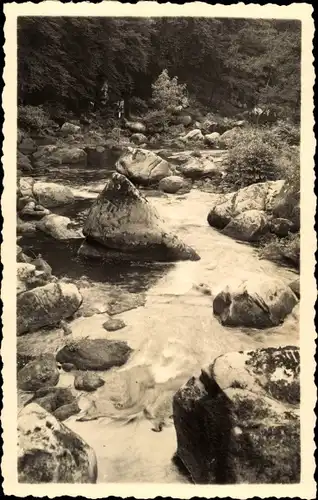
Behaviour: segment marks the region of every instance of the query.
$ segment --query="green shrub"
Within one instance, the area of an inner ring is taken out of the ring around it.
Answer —
[[[52,122],[47,112],[40,106],[20,105],[18,108],[18,126],[22,129],[32,132],[40,132],[52,126]]]
[[[171,113],[165,110],[153,110],[155,111],[150,111],[144,116],[143,120],[146,125],[147,129],[150,133],[162,132],[166,131],[172,121],[172,117]]]

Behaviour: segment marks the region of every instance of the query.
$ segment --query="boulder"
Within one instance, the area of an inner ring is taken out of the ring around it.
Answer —
[[[33,161],[35,166],[39,168],[47,168],[51,166],[55,166],[65,164],[76,164],[86,166],[87,162],[87,156],[83,149],[76,147],[71,146],[67,147],[59,147],[55,145],[46,145],[38,148],[37,152],[33,154]]]
[[[28,137],[24,137],[18,145],[18,156],[20,151],[23,155],[29,155],[33,153],[37,150],[37,146],[35,142],[32,138]]]
[[[219,144],[226,148],[233,146],[232,145],[239,140],[241,133],[241,127],[234,127],[222,133],[219,139]]]
[[[17,294],[21,293],[27,290],[32,280],[35,276],[35,273],[36,267],[30,263],[17,262]]]
[[[143,123],[139,122],[131,122],[126,120],[125,123],[125,127],[132,132],[139,133],[145,133],[146,131],[146,127]]]
[[[178,124],[185,126],[185,127],[189,126],[192,122],[192,117],[189,115],[179,115],[178,117],[177,115],[174,121],[175,124],[180,125]]]
[[[100,339],[82,339],[76,342],[71,342],[67,344],[57,353],[56,360],[61,363],[72,363],[78,370],[107,370],[115,366],[122,366],[127,360],[132,351],[126,342],[116,340]]]
[[[171,175],[172,171],[168,162],[153,152],[147,150],[128,148],[126,152],[122,155],[116,164],[116,170],[127,177],[135,183],[148,186],[148,185],[155,184],[165,177]]]
[[[23,208],[20,212],[20,215],[25,218],[29,218],[39,220],[45,216],[46,215],[50,214],[50,210],[46,209],[41,205],[35,204],[37,203],[33,201],[29,201],[29,202],[25,204]]]
[[[201,127],[202,130],[205,134],[217,132],[219,133],[218,128],[218,123],[214,121],[207,119],[205,119],[202,124]]]
[[[19,151],[18,150],[17,157],[17,168],[23,172],[29,172],[33,170],[33,168],[30,159],[26,155]]]
[[[47,208],[57,207],[58,206],[69,204],[74,202],[74,196],[72,191],[69,187],[54,183],[50,183],[46,182],[36,181],[33,185],[33,194],[35,198],[39,203]]]
[[[289,286],[292,290],[298,299],[299,297],[300,299],[300,279],[298,278],[296,279],[290,283],[289,282]]]
[[[287,219],[283,218],[275,218],[270,221],[270,231],[274,234],[281,238],[287,237],[289,233],[293,231],[294,227],[294,226],[293,222]]]
[[[61,421],[65,420],[71,416],[79,413],[80,409],[78,406],[76,399],[72,392],[69,388],[59,387],[44,387],[38,390],[37,390],[30,402],[36,403],[47,411],[53,414],[57,419]]]
[[[125,322],[121,319],[113,318],[111,318],[104,323],[103,324],[103,328],[108,331],[110,331],[110,332],[119,330],[125,327],[126,326]]]
[[[147,138],[144,134],[140,133],[135,133],[130,137],[130,141],[137,145],[143,144],[143,143],[147,142]]]
[[[294,228],[296,231],[300,229],[300,190],[296,187],[286,182],[282,186],[280,191],[274,201],[272,209],[274,216],[278,218],[282,218],[290,220],[293,224]]]
[[[105,381],[97,375],[93,373],[88,372],[84,372],[82,373],[77,373],[74,380],[74,385],[75,389],[82,391],[92,392],[101,387],[105,384]]]
[[[18,417],[18,479],[20,483],[96,483],[97,477],[97,461],[95,453],[92,448],[87,445],[84,440],[60,422],[52,415],[35,403],[32,403],[23,408]]]
[[[265,328],[279,325],[292,310],[297,302],[297,298],[290,288],[283,282],[277,279],[273,279],[263,275],[255,274],[255,276],[251,276],[246,280],[233,280],[233,282],[223,288],[215,297],[213,303],[213,312],[219,319],[223,325],[232,326],[240,326],[254,328]]]
[[[80,132],[81,131],[81,127],[72,123],[66,122],[65,122],[60,129],[63,136],[66,136],[72,134],[76,134]]]
[[[72,284],[60,283],[51,283],[19,294],[17,298],[17,330],[18,336],[29,331],[34,331],[46,326],[57,324],[60,320],[70,317],[77,311],[81,304],[82,298],[76,286]]]
[[[223,230],[223,234],[238,240],[252,242],[258,241],[262,235],[264,235],[268,228],[268,223],[266,214],[264,211],[256,210],[247,210],[233,218],[226,226]]]
[[[175,457],[195,484],[229,484],[298,483],[300,479],[300,425],[299,414],[300,392],[299,373],[300,363],[299,348],[292,346],[275,348],[266,348],[253,351],[228,353],[220,356],[209,366],[203,369],[199,377],[192,377],[175,395],[173,401],[173,415],[177,438],[177,452]]]
[[[196,129],[192,130],[185,135],[180,137],[179,139],[184,142],[200,142],[204,140],[204,137],[200,129]]]
[[[17,234],[19,235],[34,234],[36,231],[36,223],[34,222],[28,222],[22,221],[18,216],[17,221]]]
[[[235,217],[247,211],[259,211],[271,214],[274,203],[276,198],[279,194],[285,182],[282,180],[277,181],[269,181],[261,183],[256,183],[241,189],[235,192],[229,193],[225,195],[221,194],[216,199],[214,206],[210,211],[208,215],[208,221],[211,226],[220,229],[224,229],[227,224]]]
[[[104,168],[106,166],[107,168],[107,161],[109,157],[109,152],[107,148],[103,146],[87,146],[84,150],[87,156],[87,166],[99,167],[99,166]]]
[[[207,157],[195,156],[190,156],[186,161],[182,163],[177,166],[177,171],[185,177],[192,179],[199,179],[204,177],[208,177],[212,178],[221,175],[221,171],[216,165],[211,158]]]
[[[29,362],[18,372],[17,379],[18,388],[24,391],[34,392],[42,388],[55,386],[59,380],[59,373],[55,359],[52,354],[43,354],[38,358]]]
[[[37,224],[37,229],[38,229],[58,240],[80,239],[84,237],[83,236],[80,230],[70,227],[72,225],[72,221],[67,217],[51,213],[42,218]]]
[[[107,182],[103,191],[92,205],[83,229],[83,234],[88,238],[88,243],[95,242],[109,250],[110,255],[136,260],[155,261],[199,260],[199,256],[193,249],[182,242],[174,235],[166,231],[164,222],[156,211],[127,178],[122,175],[115,173]]]
[[[16,245],[16,259],[18,263],[30,263],[32,262],[32,258],[24,254],[22,248],[18,245]]]
[[[205,143],[211,146],[215,146],[218,145],[220,137],[220,134],[217,132],[213,132],[209,134],[206,134],[204,137],[204,139]]]
[[[18,180],[18,185],[17,189],[19,198],[20,197],[24,197],[30,199],[34,199],[33,188],[34,183],[35,181],[33,178],[29,177],[20,177]]]
[[[188,184],[185,181],[183,177],[175,175],[173,175],[162,179],[159,183],[159,189],[164,192],[168,193],[173,194],[177,192],[181,189],[185,189],[188,188]]]

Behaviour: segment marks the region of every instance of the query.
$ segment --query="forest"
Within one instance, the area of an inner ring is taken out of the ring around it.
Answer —
[[[119,99],[151,105],[152,84],[165,69],[182,84],[186,85],[191,104],[206,111],[216,111],[225,116],[233,116],[245,109],[251,109],[255,106],[270,106],[282,118],[287,117],[297,123],[299,119],[300,89],[301,23],[296,21],[254,19],[212,18],[124,18],[102,17],[87,18],[73,17],[20,17],[18,21],[18,99],[20,105],[42,106],[48,110],[61,111],[86,112],[92,104],[98,109],[103,99],[102,89],[106,82],[108,90],[107,108],[111,109]]]

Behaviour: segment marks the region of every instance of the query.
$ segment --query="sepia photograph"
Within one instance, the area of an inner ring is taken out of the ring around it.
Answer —
[[[303,390],[302,378],[307,365],[306,390],[313,391],[315,282],[314,277],[314,179],[312,39],[304,43],[306,28],[313,33],[310,5],[304,4],[306,19],[286,7],[269,17],[267,10],[254,17],[242,3],[240,15],[193,3],[190,16],[151,1],[125,6],[112,15],[111,2],[94,5],[44,3],[7,6],[7,34],[10,30],[13,47],[5,72],[5,144],[9,133],[12,149],[4,147],[3,235],[2,254],[4,284],[9,292],[2,287],[4,338],[2,349],[5,385],[10,377],[11,384],[2,416],[2,426],[11,425],[17,442],[16,456],[9,458],[22,497],[28,485],[42,485],[44,496],[54,484],[74,485],[76,494],[83,495],[85,485],[157,485],[153,495],[163,495],[165,485],[175,485],[177,498],[185,487],[221,486],[219,496],[230,495],[228,487],[272,485],[287,487],[301,484],[305,468],[302,456],[308,454],[308,471],[313,471],[313,435],[302,439],[303,424],[313,432],[315,394],[311,400]],[[309,61],[309,78],[304,91],[304,61]],[[6,454],[16,453],[4,439]],[[13,33],[9,14],[15,12]],[[308,127],[304,137],[304,108]],[[302,420],[306,406],[309,420]],[[190,489],[192,497],[201,490]]]

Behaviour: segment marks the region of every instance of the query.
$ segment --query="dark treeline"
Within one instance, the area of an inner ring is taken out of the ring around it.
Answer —
[[[273,107],[282,115],[298,120],[300,100],[300,60],[301,26],[299,21],[195,18],[122,18],[30,17],[18,18],[18,94],[20,103],[59,107],[77,112],[87,111],[90,102],[99,103],[103,97],[101,90],[104,83],[108,85],[109,103],[135,96],[147,101],[151,96],[151,86],[163,69],[167,68],[170,76],[178,76],[180,83],[186,83],[190,98],[208,110],[215,110],[230,115],[232,111],[264,104]]]

